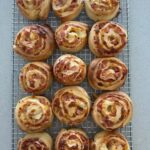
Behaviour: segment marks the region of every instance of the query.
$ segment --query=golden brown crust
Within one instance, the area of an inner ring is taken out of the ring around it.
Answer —
[[[94,20],[95,21],[110,20],[114,18],[118,14],[120,5],[120,1],[118,0],[85,0],[85,4],[86,12],[90,19]]]
[[[65,55],[63,55],[58,58],[55,62],[53,67],[53,71],[54,75],[58,82],[59,82],[65,85],[77,85],[79,84],[85,79],[86,75],[86,64],[79,58],[73,55],[67,54]]]
[[[14,43],[13,48],[17,54],[18,54],[24,58],[30,61],[35,61],[44,60],[48,58],[48,57],[52,55],[55,47],[54,35],[49,26],[45,25],[30,25],[21,29],[16,36]]]
[[[19,140],[18,143],[18,150],[29,150],[33,149],[38,150],[38,149],[43,150],[52,150],[52,139],[50,135],[46,133],[42,132],[44,133],[36,133],[28,134],[24,137]]]
[[[53,119],[53,115],[52,111],[51,104],[47,98],[42,96],[27,96],[29,97],[25,97],[19,101],[17,105],[15,110],[15,114],[16,120],[20,128],[24,131],[31,133],[36,132],[40,132],[49,127],[50,127],[51,124]]]
[[[69,150],[73,149],[78,150],[89,150],[89,139],[85,132],[79,129],[73,129],[65,130],[67,129],[62,129],[59,133],[56,138],[55,145],[55,150]]]
[[[105,93],[99,96],[94,103],[92,113],[93,118],[97,125],[98,125],[105,130],[109,130],[110,131],[119,128],[123,127],[128,124],[132,117],[133,109],[132,102],[130,98],[126,93],[118,91],[113,91],[115,92],[111,92]]]
[[[106,22],[102,21],[104,22],[98,22],[94,24],[90,32],[89,39],[89,46],[91,50],[96,56],[101,57],[115,56],[117,54],[121,52],[126,45],[127,43],[127,33],[125,29],[120,25],[118,23],[112,22]]]
[[[86,46],[87,40],[88,25],[87,24],[76,21],[69,21],[67,22],[66,22],[61,25],[56,29],[55,34],[55,38],[58,46],[61,51],[66,52],[73,53],[77,52],[81,50]]]
[[[83,0],[52,0],[52,6],[53,10],[58,17],[60,17],[61,21],[63,22],[72,20],[76,18],[80,13],[83,7]]]
[[[29,93],[36,94],[41,94],[43,93],[51,86],[53,78],[52,75],[52,67],[49,65],[43,62],[33,62],[25,65],[21,70],[19,76],[19,80],[21,88],[25,91]]]
[[[44,20],[48,18],[49,12],[50,12],[51,0],[16,0],[16,2],[18,6],[21,13],[27,18],[31,20],[35,20],[40,19]]]
[[[130,147],[128,142],[126,138],[120,133],[116,131],[112,132],[108,132],[105,131],[101,132],[95,135],[97,136],[94,137],[94,141],[92,146],[92,150],[110,149],[111,150],[130,150]]]
[[[81,123],[86,120],[90,111],[90,106],[91,106],[90,102],[90,98],[84,89],[78,86],[68,86],[70,87],[66,87],[59,90],[55,93],[52,103],[52,109],[57,118],[62,122],[66,124],[71,126],[80,124]]]
[[[128,71],[127,67],[122,61],[117,58],[113,57],[108,57],[110,58],[98,58],[93,60],[90,64],[88,70],[88,78],[89,82],[92,87],[93,88],[99,90],[114,90],[122,86],[124,83],[126,79]]]

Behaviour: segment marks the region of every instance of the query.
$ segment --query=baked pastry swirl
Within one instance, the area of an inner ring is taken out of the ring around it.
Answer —
[[[59,82],[65,85],[75,85],[79,84],[85,79],[86,73],[86,64],[79,58],[73,55],[67,54],[60,56],[56,61],[54,64],[53,69],[53,73],[58,82]]]
[[[85,2],[86,12],[90,19],[95,20],[93,21],[109,20],[110,20],[117,16],[118,12],[119,12],[120,2],[119,0],[85,0]]]
[[[32,20],[42,19],[43,20],[47,19],[50,11],[51,0],[16,0],[16,2],[22,14],[29,19]]]
[[[30,61],[35,61],[44,60],[51,56],[54,50],[55,46],[54,36],[53,33],[48,25],[30,25],[21,29],[16,36],[14,43],[13,48],[17,54],[18,54],[24,58]]]
[[[53,119],[53,115],[52,111],[51,104],[47,98],[42,96],[27,96],[29,97],[25,97],[19,101],[17,105],[15,110],[15,114],[16,120],[20,128],[24,131],[31,133],[36,132],[40,132],[49,127],[50,127],[51,124]]]
[[[55,37],[57,44],[59,47],[59,49],[65,52],[73,53],[77,52],[81,50],[86,46],[87,40],[88,25],[87,24],[76,21],[70,21],[66,22],[61,25],[56,29],[55,33]]]
[[[52,139],[49,134],[45,133],[34,133],[32,134],[28,134],[24,137],[19,140],[18,143],[18,150],[52,150]]]
[[[62,129],[59,133],[57,137],[56,136],[55,146],[55,150],[89,150],[89,139],[85,132],[79,129],[73,129],[65,130],[67,129]]]
[[[127,67],[122,61],[117,58],[113,57],[108,57],[110,58],[99,58],[95,59],[90,63],[88,71],[88,79],[90,84],[94,89],[99,90],[114,90],[122,86],[124,83],[125,82],[128,71]]]
[[[63,22],[72,20],[76,18],[80,13],[83,7],[83,0],[52,0],[52,7],[55,13],[59,18],[60,16],[61,21]]]
[[[110,92],[100,95],[94,103],[92,113],[93,118],[97,125],[98,125],[105,130],[110,130],[108,131],[114,130],[118,128],[124,127],[124,126],[128,124],[131,119],[133,110],[132,103],[132,102],[129,96],[123,92],[117,91],[113,91],[115,92]]]
[[[92,150],[130,150],[130,147],[128,142],[126,138],[120,133],[116,131],[114,132],[108,132],[104,131],[102,132],[101,132],[95,135],[97,136],[94,137],[94,141],[92,147],[93,147]]]
[[[103,57],[114,56],[123,50],[127,43],[127,33],[125,29],[120,25],[118,23],[112,22],[106,22],[102,21],[104,22],[98,22],[94,24],[90,32],[89,39],[89,46],[91,50],[95,55],[99,57]]]
[[[57,118],[62,122],[66,124],[71,126],[80,124],[81,123],[86,120],[90,111],[90,98],[87,93],[84,89],[78,86],[71,86],[69,87],[65,87],[61,89],[56,92],[53,98],[52,105],[52,109]]]
[[[25,65],[21,70],[19,76],[19,80],[21,88],[25,91],[29,93],[37,94],[41,94],[43,93],[51,86],[53,78],[52,75],[52,67],[49,65],[43,62],[33,62]]]

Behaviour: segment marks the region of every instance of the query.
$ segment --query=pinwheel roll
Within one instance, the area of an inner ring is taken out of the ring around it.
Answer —
[[[67,54],[65,55],[63,55],[57,59],[55,63],[54,62],[53,71],[54,75],[58,82],[59,82],[65,85],[75,85],[79,84],[85,79],[86,73],[86,64],[79,58],[73,55]]]
[[[52,111],[51,104],[47,98],[42,96],[29,96],[24,98],[19,101],[16,107],[15,114],[16,120],[19,126],[22,130],[30,133],[35,132],[40,132],[49,127],[50,127],[51,124],[53,119],[53,115]]]
[[[93,149],[92,147],[92,150],[130,150],[130,148],[129,144],[127,140],[123,135],[118,132],[114,131],[116,132],[108,132],[104,131],[102,132],[101,132],[97,134],[96,135],[94,139],[94,141],[92,145]]]
[[[85,2],[86,12],[90,19],[95,20],[93,21],[109,20],[110,20],[117,16],[118,12],[119,12],[120,2],[119,0],[85,0]]]
[[[49,65],[43,62],[32,62],[27,64],[22,68],[20,72],[19,79],[20,85],[23,90],[29,93],[37,94],[41,94],[43,93],[51,86],[53,78],[52,75],[52,67]]]
[[[19,140],[18,143],[18,150],[52,150],[52,138],[46,133],[34,133],[32,134],[28,134],[24,137]]]
[[[16,0],[16,2],[22,14],[27,18],[31,20],[35,20],[40,19],[44,20],[47,19],[50,11],[51,0]]]
[[[127,43],[127,33],[125,29],[120,25],[118,23],[112,22],[96,22],[98,23],[94,24],[90,32],[89,39],[89,46],[91,50],[96,56],[101,57],[114,56],[121,52],[126,45]]]
[[[60,49],[61,50],[65,52],[74,53],[79,51],[83,49],[85,46],[87,42],[87,38],[88,26],[87,24],[76,21],[69,21],[67,22],[66,22],[61,25],[56,29],[55,34],[55,38],[58,45]]]
[[[55,93],[52,103],[52,108],[54,113],[59,120],[64,123],[71,126],[80,124],[81,123],[86,120],[87,117],[90,111],[90,98],[84,89],[78,86],[69,86],[71,87],[66,87],[59,90]]]
[[[118,128],[119,128],[123,127],[128,124],[131,119],[133,110],[132,103],[132,102],[129,96],[123,92],[116,91],[114,92],[110,92],[100,95],[95,102],[93,108],[92,115],[94,120],[97,124],[98,125],[105,130],[110,130],[108,131],[114,130]]]
[[[18,54],[24,58],[30,61],[35,61],[44,60],[51,56],[55,47],[55,44],[54,37],[53,33],[48,25],[30,25],[21,29],[16,36],[14,43],[13,48],[17,54]]]
[[[61,21],[63,22],[72,20],[76,18],[80,13],[83,7],[83,0],[52,0],[52,6],[55,13],[59,18],[60,16]]]
[[[77,129],[73,129],[65,130],[67,129],[62,129],[59,133],[56,139],[55,144],[55,150],[89,150],[89,139],[85,132],[84,131]]]
[[[94,89],[99,90],[114,90],[122,86],[124,83],[125,82],[128,71],[127,67],[122,61],[117,58],[113,57],[108,57],[110,58],[99,58],[95,59],[90,63],[88,71],[88,79],[90,84]]]

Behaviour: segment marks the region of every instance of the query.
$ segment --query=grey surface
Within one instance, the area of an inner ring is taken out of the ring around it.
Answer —
[[[131,0],[130,5],[131,6],[130,13],[130,33],[131,63],[132,71],[131,69],[132,77],[132,96],[134,100],[134,108],[133,129],[133,138],[134,150],[150,150],[150,115],[149,117],[150,109],[150,78],[150,0]]]
[[[11,150],[11,100],[12,102],[11,93],[11,67],[11,43],[11,15],[12,11],[11,6],[12,8],[11,0],[0,0],[0,149],[3,150]]]
[[[148,0],[139,1],[135,0],[131,0],[130,3],[130,39],[131,61],[131,79],[132,91],[131,93],[134,100],[134,107],[133,130],[133,144],[134,150],[138,150],[145,149],[149,150],[150,148],[149,139],[150,141],[150,129],[149,131],[150,118],[148,114],[150,112],[150,108],[149,106],[150,102],[149,97],[150,89],[149,84],[150,86],[150,54],[149,50],[150,46],[150,33],[149,35],[150,21],[149,15],[150,13],[150,1]],[[11,80],[12,66],[11,59],[12,61],[11,54],[11,31],[12,1],[8,0],[4,1],[0,0],[0,48],[0,52],[1,50],[0,57],[0,92],[1,90],[0,99],[0,142],[1,150],[11,150],[11,99],[12,101],[11,94],[11,85],[12,81]]]

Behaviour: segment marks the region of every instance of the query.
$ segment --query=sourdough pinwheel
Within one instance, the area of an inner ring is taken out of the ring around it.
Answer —
[[[83,7],[83,0],[52,0],[52,7],[55,13],[59,18],[60,16],[61,21],[63,22],[72,20],[76,18],[80,13]]]
[[[54,64],[53,69],[53,71],[54,75],[58,82],[59,82],[65,85],[75,85],[79,84],[85,79],[86,73],[86,64],[79,58],[73,55],[67,54],[60,56],[56,61]]]
[[[89,139],[85,132],[79,129],[73,129],[65,130],[67,129],[62,129],[59,133],[57,137],[56,136],[55,146],[55,150],[89,150]]]
[[[31,133],[36,132],[40,132],[44,130],[49,127],[50,127],[51,124],[53,119],[53,115],[52,111],[51,104],[47,98],[42,96],[29,96],[21,99],[18,103],[15,110],[15,114],[16,120],[20,128],[24,131]]]
[[[103,57],[114,56],[121,52],[126,45],[127,43],[127,33],[125,29],[120,25],[118,23],[112,22],[108,22],[104,21],[102,22],[98,22],[94,24],[90,32],[89,39],[89,46],[91,50],[95,55],[99,57]]]
[[[71,126],[80,124],[81,123],[86,120],[90,111],[90,98],[84,89],[78,86],[68,86],[70,87],[65,87],[61,89],[56,92],[53,98],[52,105],[52,109],[57,118],[62,122],[66,124]]]
[[[61,25],[56,29],[55,33],[55,37],[57,44],[61,51],[62,50],[64,52],[73,53],[77,52],[81,50],[86,46],[87,40],[88,25],[87,24],[76,21],[70,21],[66,22]]]
[[[97,58],[92,61],[89,66],[88,73],[88,79],[90,84],[94,89],[99,90],[114,90],[122,86],[124,83],[126,79],[128,71],[127,67],[122,61],[117,58],[113,57],[110,57],[106,58]]]
[[[117,16],[118,12],[119,14],[120,1],[118,0],[85,0],[85,2],[86,12],[90,19],[94,20],[95,21],[110,20]]]
[[[53,33],[48,25],[30,25],[21,29],[16,36],[14,43],[13,48],[17,54],[18,54],[24,58],[30,61],[35,61],[44,60],[51,56],[54,50],[55,46],[54,36]]]
[[[29,93],[37,94],[41,94],[43,93],[51,86],[53,78],[52,75],[52,67],[49,65],[43,62],[33,62],[25,65],[21,70],[19,76],[19,80],[21,88],[25,91]]]
[[[32,134],[28,134],[24,137],[19,140],[18,143],[18,150],[52,150],[52,139],[49,134],[45,133],[34,133]]]
[[[127,140],[123,135],[118,132],[114,131],[116,132],[108,132],[105,131],[101,132],[95,135],[97,136],[94,137],[94,141],[92,145],[92,149],[90,150],[130,150],[130,148],[129,144]]]
[[[98,125],[105,130],[111,131],[116,129],[121,128],[128,124],[131,119],[133,110],[132,102],[130,98],[126,93],[118,91],[113,91],[115,92],[110,92],[100,95],[94,103],[92,113],[93,118],[97,125]]]
[[[16,0],[16,2],[22,14],[29,19],[32,20],[42,19],[43,20],[47,19],[50,11],[51,0]]]

